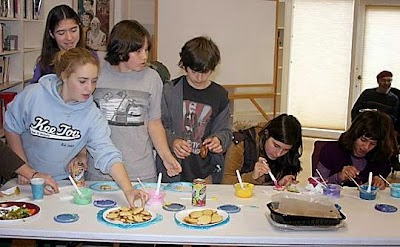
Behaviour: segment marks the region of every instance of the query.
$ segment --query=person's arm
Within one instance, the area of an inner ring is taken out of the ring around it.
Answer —
[[[57,184],[51,176],[47,174],[38,172],[28,165],[27,159],[24,152],[21,139],[19,134],[14,133],[5,131],[7,140],[10,145],[10,148],[14,154],[12,155],[17,155],[23,163],[14,172],[19,175],[19,183],[29,183],[30,179],[36,177],[40,177],[45,178],[45,184],[51,187],[51,190],[46,189],[46,194],[58,193],[59,189]]]
[[[143,191],[142,190],[134,189],[130,181],[127,173],[124,164],[119,162],[112,165],[109,173],[114,180],[118,185],[124,193],[125,196],[129,204],[132,208],[136,207],[135,202],[137,199],[141,200],[141,206],[144,207],[146,202],[149,198],[149,195]]]
[[[243,166],[244,158],[244,142],[242,142],[238,144],[233,144],[229,147],[227,152],[225,156],[224,167],[222,182],[220,183],[225,184],[234,184],[238,182],[238,179],[236,174],[236,170],[241,170]]]
[[[8,180],[11,179],[17,169],[21,167],[21,166],[25,164],[25,161],[20,158],[16,153],[12,151],[12,149],[7,146],[4,142],[0,141],[0,160],[5,163],[1,165],[3,166],[0,166],[0,175],[6,179]]]
[[[5,131],[5,135],[10,148],[14,152],[25,162],[27,163],[27,159],[23,148],[21,137],[19,134],[12,132]]]
[[[42,76],[41,67],[40,69],[40,65],[41,64],[37,63],[35,68],[34,69],[33,77],[32,78],[30,82],[30,84],[37,83],[41,76]]]
[[[148,130],[150,137],[157,152],[160,157],[163,161],[165,167],[169,176],[174,176],[179,174],[182,170],[181,166],[177,160],[173,156],[169,148],[166,135],[165,130],[160,118],[155,120],[149,120],[148,125]]]
[[[211,136],[213,136],[217,137],[220,141],[222,148],[223,152],[224,152],[229,148],[232,143],[232,132],[231,119],[231,114],[229,106],[229,100],[224,109],[224,110],[219,113],[216,117],[213,123],[213,125],[211,129]]]
[[[397,100],[395,104],[393,106],[391,110],[390,117],[392,118],[394,126],[397,123],[397,119],[399,110],[399,100]]]
[[[236,174],[236,170],[241,170],[243,166],[244,160],[244,143],[243,141],[238,144],[233,144],[229,147],[227,152],[225,156],[224,169],[223,177],[222,182],[224,184],[234,184],[238,182],[238,179]],[[255,180],[253,177],[253,171],[246,173],[242,173],[241,175],[243,182],[247,182],[255,184],[262,184],[264,180],[264,175],[263,175]]]

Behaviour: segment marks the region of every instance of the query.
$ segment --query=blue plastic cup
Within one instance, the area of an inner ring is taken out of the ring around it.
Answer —
[[[361,185],[359,190],[360,194],[360,198],[366,200],[375,200],[376,198],[376,196],[379,190],[379,188],[374,186],[371,186],[371,192],[369,192],[367,191],[368,185]]]
[[[327,184],[327,186],[323,187],[323,194],[334,198],[338,198],[340,197],[340,193],[342,188],[340,185],[336,184]]]
[[[392,183],[391,185],[390,192],[391,196],[396,198],[400,198],[400,183]]]
[[[30,180],[32,192],[33,198],[33,200],[43,200],[44,194],[44,190],[45,184],[44,186],[45,179],[43,178],[34,178]]]

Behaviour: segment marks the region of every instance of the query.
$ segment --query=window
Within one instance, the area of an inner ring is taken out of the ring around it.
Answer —
[[[287,112],[296,116],[304,127],[325,129],[344,130],[346,126],[350,81],[353,16],[353,0],[293,0],[290,48],[290,55],[288,83],[287,88],[288,92],[287,107]]]

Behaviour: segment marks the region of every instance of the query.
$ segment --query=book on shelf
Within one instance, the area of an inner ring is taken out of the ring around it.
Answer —
[[[24,13],[23,15],[25,19],[34,19],[36,20],[40,18],[40,16],[42,5],[42,0],[24,0]]]
[[[22,0],[0,0],[0,17],[17,18],[21,17],[20,16],[20,5],[21,7],[20,1]]]
[[[0,52],[15,50],[19,49],[18,48],[18,35],[13,35],[11,32],[11,26],[4,23],[0,23],[0,39],[1,43]]]
[[[0,85],[4,84],[5,81],[4,80],[5,63],[5,60],[2,59],[2,56],[0,59]]]
[[[2,39],[3,51],[10,51],[11,49],[10,37],[11,35],[11,28],[10,26],[3,23],[2,24],[2,30],[3,34],[2,35]]]
[[[4,56],[0,58],[0,85],[5,83],[9,82],[9,69],[10,57],[9,57]]]

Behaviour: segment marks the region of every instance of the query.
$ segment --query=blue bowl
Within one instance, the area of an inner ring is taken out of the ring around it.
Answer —
[[[392,183],[391,185],[390,192],[391,196],[396,198],[400,198],[400,183]]]
[[[360,198],[366,200],[375,200],[376,198],[376,196],[379,190],[379,188],[374,186],[371,186],[371,191],[369,194],[367,190],[368,189],[368,185],[361,185],[360,188],[359,193],[360,191]]]

